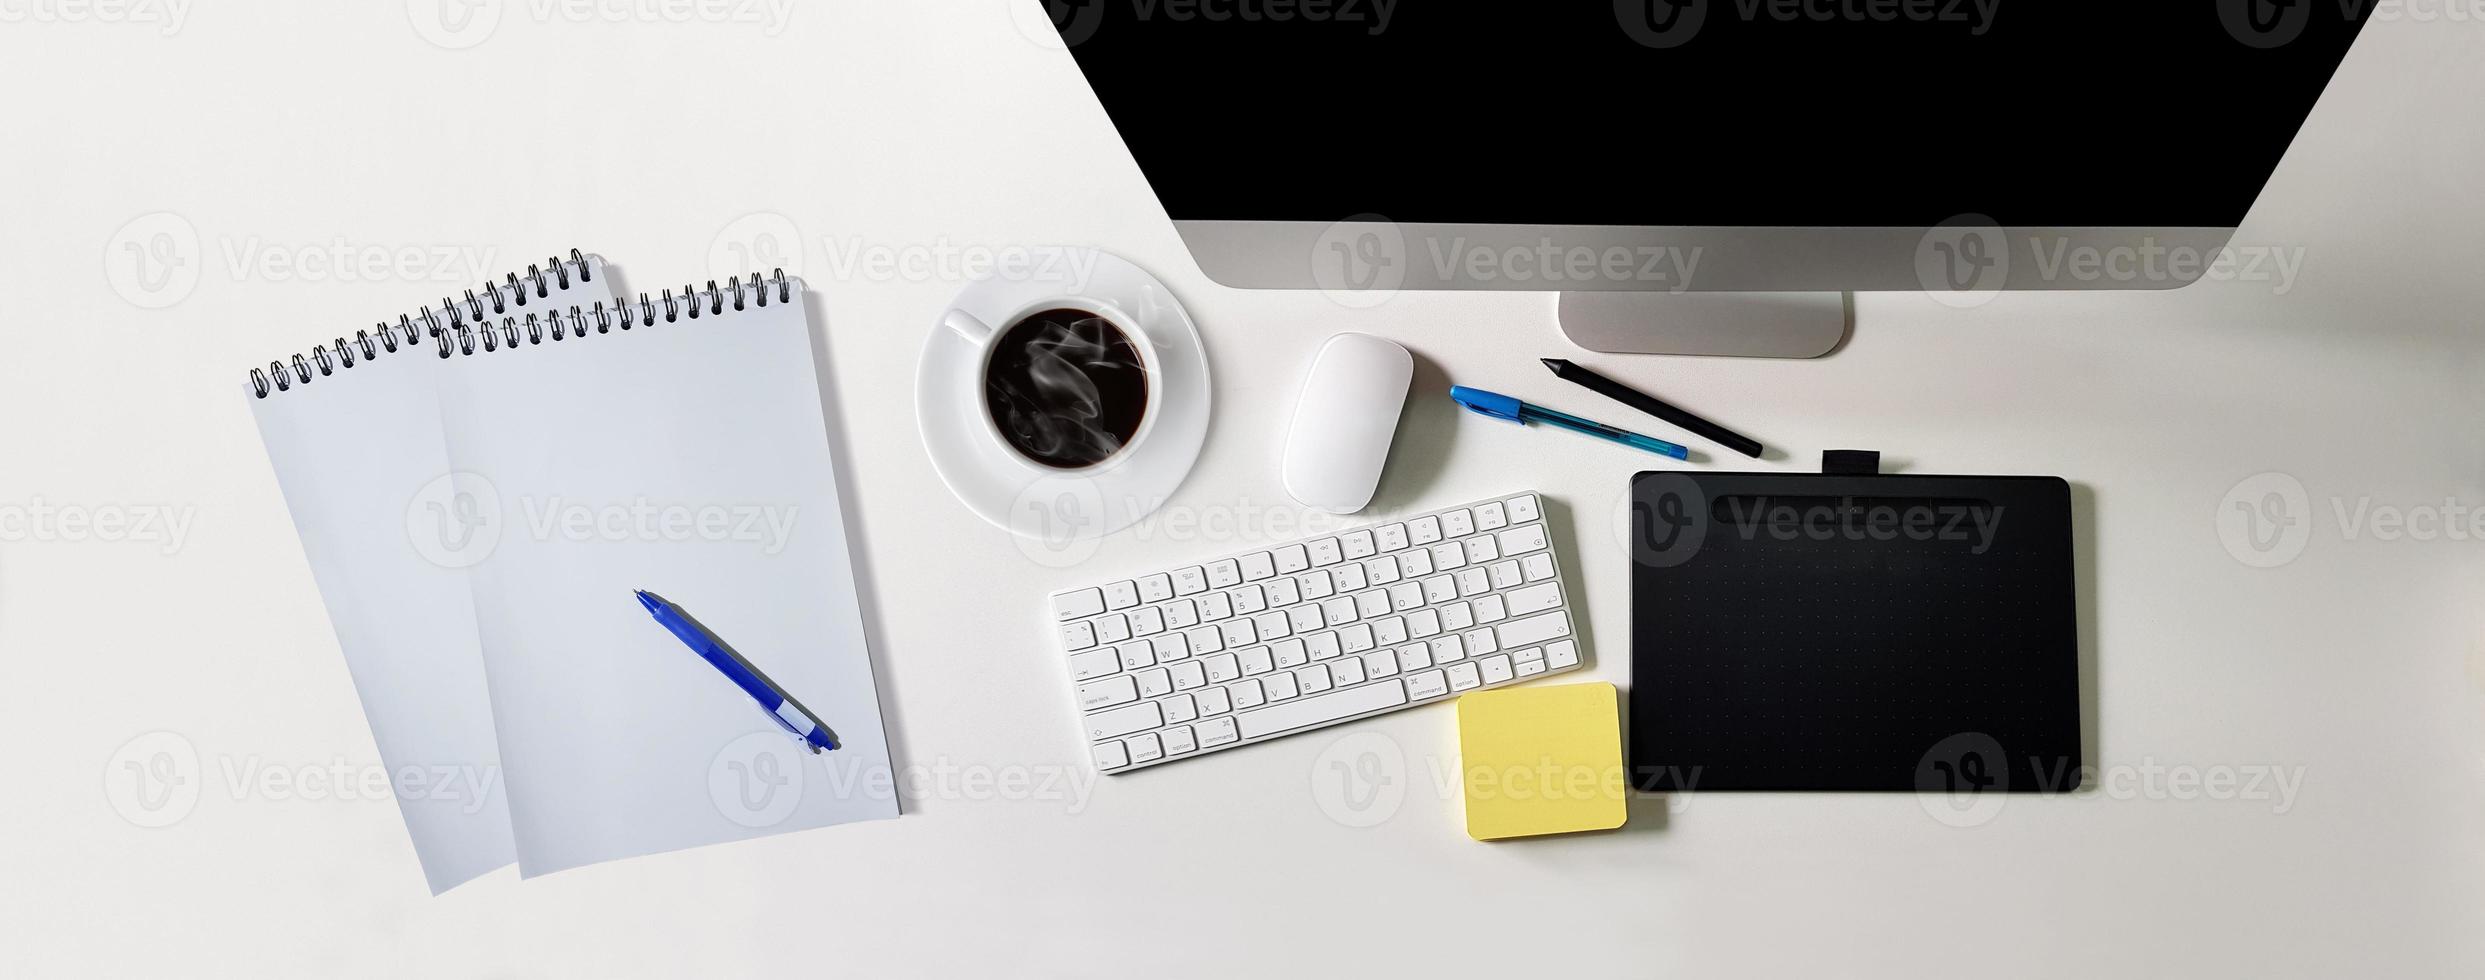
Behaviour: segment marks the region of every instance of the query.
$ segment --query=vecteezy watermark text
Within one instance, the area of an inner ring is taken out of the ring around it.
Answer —
[[[155,543],[164,555],[181,550],[195,521],[195,506],[54,503],[36,495],[22,502],[0,502],[0,542],[85,543]]]

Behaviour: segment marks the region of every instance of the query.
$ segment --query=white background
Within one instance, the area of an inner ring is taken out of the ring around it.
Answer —
[[[1910,796],[1714,795],[1638,801],[1621,833],[1487,846],[1469,841],[1431,774],[1453,749],[1450,710],[1434,707],[1099,784],[1074,801],[935,790],[903,819],[653,857],[521,882],[507,871],[431,899],[386,799],[272,787],[264,774],[375,766],[374,750],[240,393],[242,368],[470,285],[453,277],[280,278],[250,258],[349,247],[483,249],[489,275],[575,245],[610,256],[638,289],[733,271],[732,246],[772,242],[821,296],[889,716],[901,763],[1049,774],[1081,769],[1066,686],[1038,612],[1049,588],[1238,549],[1166,523],[1121,534],[1078,569],[1049,569],[947,497],[916,440],[910,398],[918,348],[959,277],[840,269],[847,256],[1048,243],[1102,245],[1148,266],[1186,299],[1209,343],[1219,414],[1176,508],[1210,515],[1283,504],[1275,453],[1299,369],[1321,338],[1351,328],[1401,340],[1423,365],[1380,507],[1423,509],[1531,486],[1554,499],[1588,614],[1592,677],[1628,683],[1624,560],[1608,515],[1637,458],[1619,448],[1457,416],[1442,394],[1449,378],[1586,410],[1533,359],[1563,353],[1547,294],[1415,295],[1352,312],[1315,293],[1228,291],[1199,274],[1065,52],[1030,41],[1001,0],[804,4],[782,20],[666,22],[664,10],[495,4],[460,33],[435,3],[198,3],[177,28],[10,0],[0,48],[0,634],[0,972],[43,975],[1199,974],[1911,974],[1967,967],[2040,975],[2476,975],[2485,964],[2478,708],[2485,663],[2485,540],[2395,538],[2339,515],[2485,506],[2478,245],[2485,242],[2485,31],[2469,11],[2418,3],[2368,28],[2237,239],[2302,257],[2294,280],[2206,282],[2172,294],[2007,295],[1963,311],[1914,295],[1865,295],[1851,344],[1821,362],[1582,358],[1788,449],[1801,469],[1823,448],[1880,448],[1915,472],[2058,473],[2080,486],[2101,789],[2065,798],[2016,797],[1981,826],[1948,827]],[[1351,810],[1322,758],[1349,730],[1405,759],[1395,811]],[[2297,484],[2301,555],[2274,568],[2219,516]],[[1511,98],[1487,73],[1338,96],[1306,113],[1386,112],[1393,98]],[[2301,776],[2292,798],[2178,789],[2167,773]],[[2148,71],[2107,57],[1987,81],[2077,93],[2089,73]],[[53,510],[188,516],[186,535],[105,533]],[[2216,113],[2251,90],[2165,92],[2165,112]],[[1972,119],[1961,124],[1962,165],[1977,165]],[[1938,112],[1938,93],[1887,95]]]

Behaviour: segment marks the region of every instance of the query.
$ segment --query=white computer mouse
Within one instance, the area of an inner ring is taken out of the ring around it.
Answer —
[[[1342,333],[1331,338],[1321,347],[1303,381],[1284,450],[1281,474],[1286,491],[1303,504],[1337,514],[1363,510],[1375,493],[1411,383],[1414,359],[1405,348],[1387,340],[1359,333]]]

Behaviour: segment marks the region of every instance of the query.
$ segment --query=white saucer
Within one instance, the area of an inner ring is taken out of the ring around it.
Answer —
[[[1128,527],[1161,506],[1184,480],[1202,447],[1211,409],[1210,380],[1203,343],[1191,318],[1166,286],[1138,266],[1101,250],[1078,250],[1049,269],[1018,278],[986,278],[970,284],[933,322],[918,368],[916,408],[921,436],[938,475],[958,499],[983,519],[1015,533],[1052,542],[1054,552],[1092,550],[1094,538]],[[984,415],[980,349],[942,324],[950,310],[960,310],[998,329],[1009,325],[1006,319],[1050,297],[1119,314],[1136,324],[1152,344],[1149,383],[1158,393],[1152,416],[1129,445],[1103,463],[1077,470],[1054,469],[1028,460],[1001,444]]]

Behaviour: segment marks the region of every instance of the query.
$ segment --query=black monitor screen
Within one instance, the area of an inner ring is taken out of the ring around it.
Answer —
[[[1489,4],[1384,0],[1043,0],[1081,68],[1172,218],[1329,221],[1366,213],[1396,221],[1524,224],[1927,227],[1972,212],[2007,226],[2231,227],[2241,220],[2359,30],[2371,4],[2328,0],[1702,0]]]

